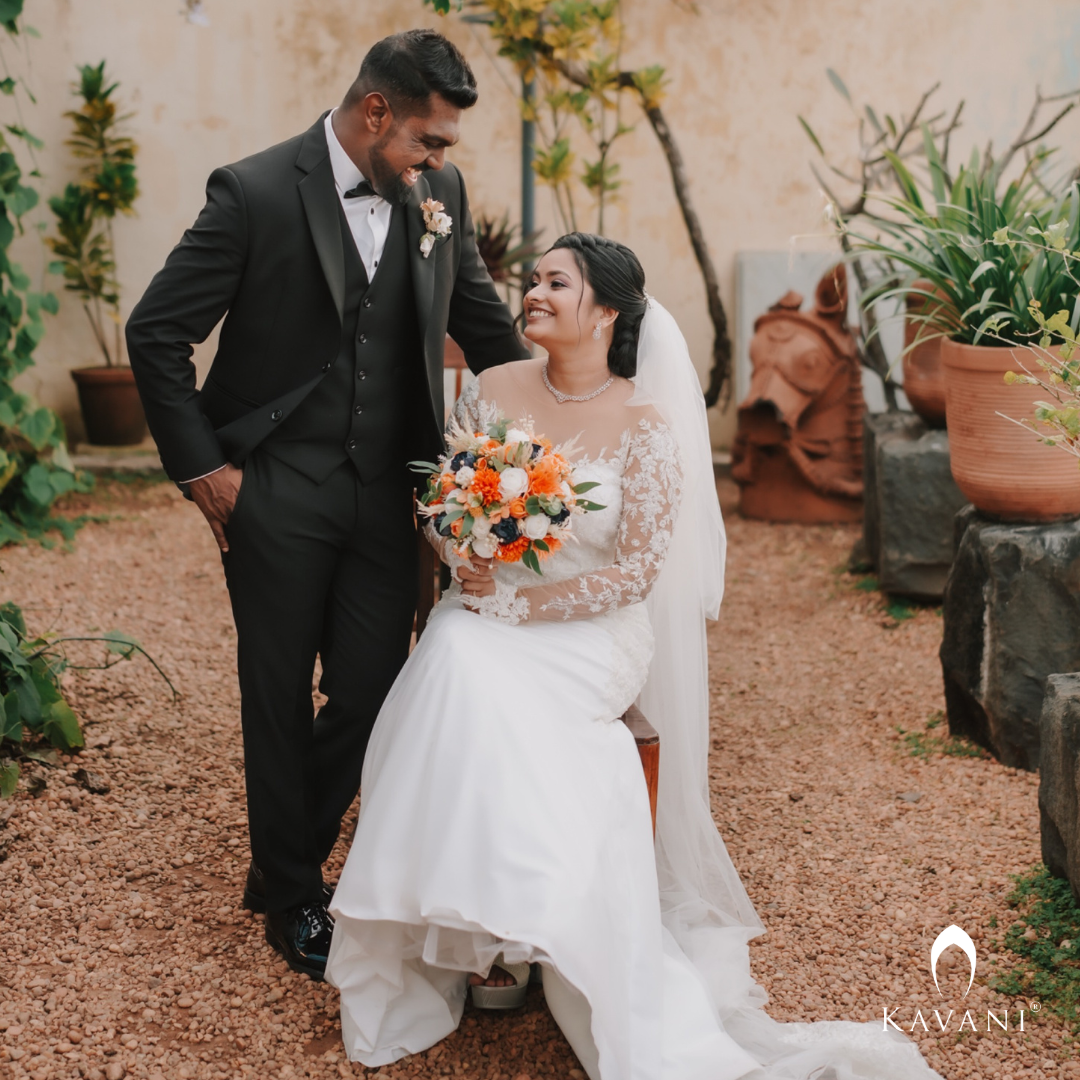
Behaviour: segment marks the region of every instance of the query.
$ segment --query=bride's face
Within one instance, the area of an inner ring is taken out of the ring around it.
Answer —
[[[591,332],[597,321],[608,323],[608,309],[597,306],[592,288],[584,278],[572,253],[566,249],[556,249],[546,253],[533,271],[530,287],[524,296],[525,336],[550,352],[555,348],[573,348],[585,341],[593,341]]]

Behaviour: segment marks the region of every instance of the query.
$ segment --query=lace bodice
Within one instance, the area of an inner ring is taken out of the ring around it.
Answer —
[[[593,481],[601,485],[589,492],[589,499],[605,508],[575,517],[573,539],[542,562],[543,577],[521,564],[497,564],[495,597],[483,597],[478,606],[481,613],[512,621],[590,618],[644,600],[666,556],[679,503],[682,473],[672,432],[650,410],[626,409],[628,421],[610,455],[606,446],[593,456],[585,454],[574,460],[574,483]],[[456,403],[452,414],[459,424],[476,431],[487,429],[500,415],[515,416],[495,402],[483,398],[479,379],[466,388]],[[456,561],[449,544],[428,525],[426,534],[446,562]],[[461,596],[456,582],[446,597],[451,600]],[[560,434],[537,428],[554,440]]]

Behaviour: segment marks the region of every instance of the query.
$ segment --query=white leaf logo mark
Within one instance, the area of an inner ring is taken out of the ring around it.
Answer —
[[[958,925],[952,924],[946,928],[939,934],[932,947],[931,954],[931,967],[935,985],[940,995],[944,996],[941,991],[938,982],[936,969],[937,961],[945,949],[954,945],[962,949],[970,962],[970,973],[969,984],[964,996],[969,992],[974,978],[976,967],[976,952],[974,944],[970,936]]]

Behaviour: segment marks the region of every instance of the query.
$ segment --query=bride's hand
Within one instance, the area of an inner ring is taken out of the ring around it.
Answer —
[[[472,596],[481,597],[495,595],[495,582],[494,578],[495,562],[493,558],[484,558],[473,554],[468,564],[461,565],[456,569],[456,574],[461,585],[463,593]]]

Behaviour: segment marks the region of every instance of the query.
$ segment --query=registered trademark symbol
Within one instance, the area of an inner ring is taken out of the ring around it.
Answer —
[[[1038,1001],[1033,1001],[1029,1003],[1030,1008],[1032,1012],[1038,1011],[1041,1007],[1041,1003]]]

